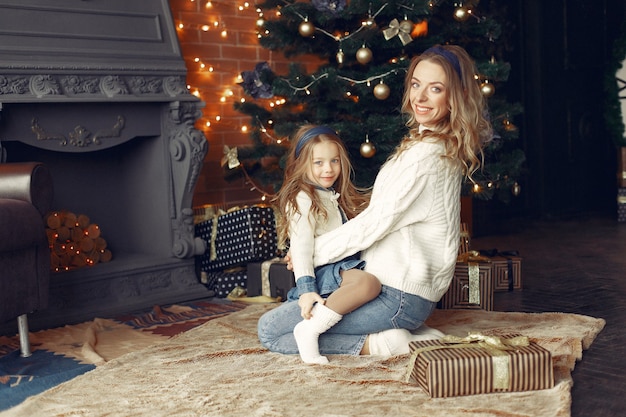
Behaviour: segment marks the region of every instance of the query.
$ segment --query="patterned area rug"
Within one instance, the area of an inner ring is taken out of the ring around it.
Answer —
[[[285,355],[269,352],[260,345],[256,332],[258,317],[274,305],[249,305],[244,309],[210,321],[158,344],[124,355],[43,393],[29,398],[18,406],[0,413],[0,417],[37,416],[163,416],[280,417],[314,415],[324,417],[361,416],[486,417],[570,417],[572,379],[569,372],[605,325],[604,320],[581,315],[554,313],[529,314],[464,310],[436,310],[428,324],[448,334],[464,337],[469,330],[490,334],[522,334],[551,351],[554,360],[555,386],[545,390],[474,395],[446,398],[430,398],[425,391],[414,384],[403,382],[410,356],[402,355],[387,359],[371,356],[329,355],[329,365],[304,365],[298,355]]]
[[[242,309],[246,305],[238,302],[228,303],[214,303],[201,301],[164,307],[156,306],[149,312],[122,316],[111,319],[98,319],[76,325],[34,332],[30,336],[33,354],[28,358],[20,357],[18,336],[0,338],[0,411],[17,405],[30,396],[35,395],[93,369],[117,357],[163,342],[176,335],[187,331],[208,321]]]

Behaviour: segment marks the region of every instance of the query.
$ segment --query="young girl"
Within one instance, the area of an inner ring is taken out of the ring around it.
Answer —
[[[408,353],[408,343],[432,312],[437,302],[448,289],[454,273],[460,238],[460,194],[464,175],[471,180],[472,174],[480,167],[484,142],[491,138],[491,127],[486,117],[486,105],[475,76],[478,72],[473,61],[464,49],[453,45],[443,45],[430,48],[412,59],[406,75],[402,109],[409,130],[394,153],[383,166],[377,176],[369,205],[363,212],[340,227],[315,239],[314,265],[324,265],[362,251],[362,258],[366,263],[365,270],[378,278],[383,285],[379,296],[349,314],[330,331],[320,336],[318,343],[321,354],[365,354],[388,355]],[[293,337],[294,327],[299,320],[299,311],[287,302],[260,317],[258,325],[259,338],[263,345],[272,351],[290,354],[297,351]]]
[[[328,364],[327,358],[319,354],[318,337],[340,321],[342,317],[378,295],[382,286],[375,276],[362,270],[364,262],[353,256],[337,263],[324,266],[314,270],[313,259],[314,238],[334,229],[359,213],[367,206],[368,194],[354,186],[350,179],[352,169],[346,149],[334,130],[326,126],[305,125],[296,132],[286,165],[284,182],[276,198],[278,206],[284,220],[279,226],[279,235],[283,240],[288,235],[290,242],[290,252],[297,284],[288,295],[288,301],[298,300],[302,321],[295,326],[294,333],[300,355],[304,363]]]

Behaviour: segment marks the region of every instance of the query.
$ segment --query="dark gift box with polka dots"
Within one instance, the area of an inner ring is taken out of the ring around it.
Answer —
[[[246,290],[247,284],[247,272],[245,268],[241,267],[229,269],[222,271],[202,272],[202,281],[208,289],[214,291],[216,297],[221,298],[226,298],[237,286]]]
[[[274,212],[271,207],[263,206],[251,206],[223,214],[213,219],[199,223],[195,226],[196,236],[200,237],[205,240],[207,249],[205,253],[200,256],[201,271],[215,271],[246,264],[247,262],[264,260],[277,256],[277,241]],[[213,226],[216,225],[216,230],[213,234]]]

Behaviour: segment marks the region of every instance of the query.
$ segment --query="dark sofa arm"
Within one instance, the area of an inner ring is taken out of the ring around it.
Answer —
[[[51,176],[49,170],[44,164],[37,162],[22,162],[18,163],[10,163],[0,164],[0,198],[6,198],[20,200],[31,203],[43,216],[49,212],[52,206],[53,192],[53,185]]]

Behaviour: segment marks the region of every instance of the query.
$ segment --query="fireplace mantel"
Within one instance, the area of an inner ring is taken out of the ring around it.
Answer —
[[[55,190],[54,208],[87,215],[99,226],[113,253],[112,262],[52,274],[50,308],[31,317],[31,328],[58,325],[150,306],[160,303],[177,302],[209,295],[196,278],[194,256],[205,251],[203,240],[194,237],[192,202],[193,192],[208,146],[205,136],[194,127],[204,105],[185,87],[186,67],[180,51],[168,3],[164,0],[0,0],[0,156],[8,161],[37,160],[47,164],[53,177]]]

